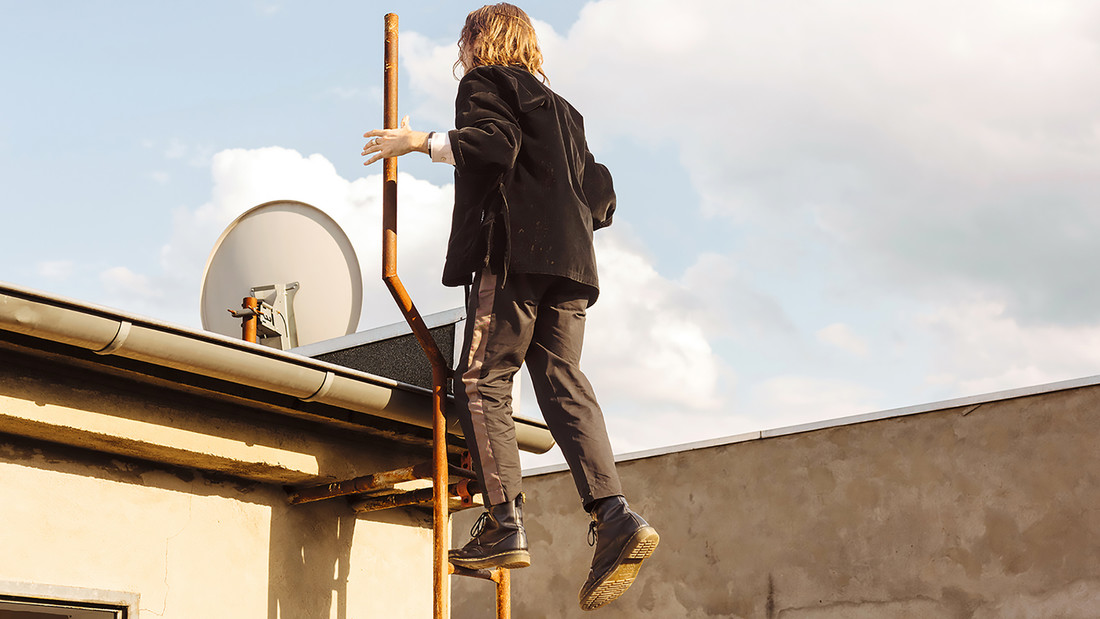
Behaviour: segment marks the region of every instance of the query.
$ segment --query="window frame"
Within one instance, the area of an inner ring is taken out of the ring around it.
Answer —
[[[139,606],[140,596],[136,593],[46,584],[5,581],[0,580],[0,602],[7,602],[40,606],[45,609],[52,607],[107,611],[115,611],[117,619],[139,619]],[[33,610],[34,606],[28,606],[28,610]]]

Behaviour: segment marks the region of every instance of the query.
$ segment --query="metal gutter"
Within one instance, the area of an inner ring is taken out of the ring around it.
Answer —
[[[431,428],[430,391],[393,380],[208,332],[195,330],[0,282],[0,330],[86,349],[104,355],[111,355],[227,381],[279,394],[359,412],[422,428]],[[544,453],[554,444],[546,427],[531,420],[517,419],[516,430],[520,448],[533,453]],[[449,421],[447,430],[451,435],[462,436],[458,421]]]

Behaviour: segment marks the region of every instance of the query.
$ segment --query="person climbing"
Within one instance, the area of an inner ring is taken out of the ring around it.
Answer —
[[[455,165],[455,200],[443,274],[444,286],[469,286],[463,353],[455,370],[455,404],[487,507],[471,531],[472,540],[448,554],[452,564],[471,569],[527,567],[531,562],[524,524],[520,461],[512,413],[512,378],[526,362],[542,415],[568,464],[585,509],[592,517],[588,541],[595,549],[589,573],[578,597],[584,610],[596,609],[623,595],[659,542],[658,532],[629,507],[623,493],[602,414],[591,385],[579,367],[587,308],[596,302],[599,291],[592,232],[611,224],[616,204],[611,175],[605,166],[597,163],[587,147],[582,116],[565,99],[550,89],[536,35],[527,13],[511,3],[482,6],[468,15],[458,41],[461,76],[456,100],[455,129],[443,133],[414,131],[406,115],[399,128],[366,131],[365,165],[414,152],[427,153],[433,161]]]

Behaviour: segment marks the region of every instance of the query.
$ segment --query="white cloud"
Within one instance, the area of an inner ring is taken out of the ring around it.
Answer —
[[[172,291],[154,281],[154,279],[144,274],[138,273],[125,266],[118,266],[106,269],[99,274],[99,280],[102,286],[101,293],[105,305],[113,307],[126,308],[155,308],[161,305],[168,305],[175,297],[169,296]]]
[[[457,31],[453,42],[439,44],[411,30],[401,35],[401,45],[400,58],[403,74],[408,76],[411,99],[417,102],[411,110],[400,114],[410,114],[413,127],[423,131],[444,130],[454,126],[454,103],[458,82],[455,76],[461,73],[451,71],[457,56]]]
[[[826,381],[812,402],[774,395],[790,387],[783,371],[753,377],[763,385],[755,400],[778,411],[822,408],[839,412],[877,404],[883,395],[857,388],[858,380],[896,362],[900,372],[923,367],[942,379],[935,392],[951,396],[1096,373],[1090,346],[1100,328],[1100,294],[1084,265],[1100,262],[1100,214],[1094,206],[1100,197],[1100,145],[1095,110],[1100,108],[1100,83],[1087,77],[1100,71],[1100,4],[1068,0],[1038,4],[985,0],[960,7],[944,0],[909,5],[862,0],[841,6],[791,1],[765,3],[684,1],[676,4],[676,29],[692,36],[669,36],[668,3],[604,0],[589,4],[568,34],[543,36],[555,85],[585,112],[590,134],[620,136],[661,152],[677,153],[700,199],[699,212],[738,231],[737,251],[721,258],[703,256],[688,276],[701,291],[709,279],[726,301],[703,307],[755,306],[760,310],[730,321],[714,320],[708,342],[754,315],[782,317],[786,330],[775,329],[757,343],[766,356],[786,332],[804,340],[778,353],[779,362],[802,367],[804,354],[813,354],[817,368],[799,367],[804,379]],[[815,334],[817,343],[854,352],[864,365],[845,365],[854,380],[838,382],[824,352],[807,347]],[[919,358],[898,360],[881,339],[892,329]],[[936,320],[914,321],[910,308],[936,308]],[[815,325],[815,312],[847,327]],[[727,266],[752,265],[753,278]]]
[[[766,425],[758,429],[771,429],[823,420],[840,418],[873,411],[880,394],[875,390],[856,382],[826,379],[810,376],[785,375],[772,378],[753,386],[750,393],[751,411],[766,421]]]
[[[642,255],[631,250],[610,231],[599,235],[597,247],[601,279],[601,295],[598,303],[590,310],[589,327],[586,338],[586,363],[592,367],[590,373],[598,384],[614,392],[617,407],[640,409],[674,408],[683,411],[714,411],[721,402],[719,388],[723,365],[712,350],[704,327],[692,314],[691,294],[679,284],[661,277]]]
[[[596,234],[601,293],[597,304],[588,311],[582,367],[592,383],[604,413],[614,449],[620,453],[697,440],[734,432],[745,419],[735,415],[731,405],[737,376],[711,347],[706,323],[700,320],[694,295],[683,283],[662,277],[626,233],[613,227]],[[540,416],[528,381],[524,386],[522,415]],[[543,457],[524,456],[525,467],[540,466],[561,461],[556,451]]]
[[[1099,321],[1092,311],[1100,297],[1083,265],[1100,261],[1098,198],[1100,158],[1100,82],[1086,78],[1100,70],[1097,24],[1100,5],[1073,0],[1035,3],[980,0],[964,8],[946,0],[907,5],[860,0],[839,6],[787,0],[768,3],[686,1],[675,3],[675,32],[671,32],[668,1],[603,0],[587,4],[568,33],[536,22],[553,86],[585,112],[590,141],[628,138],[644,150],[673,154],[689,170],[700,213],[734,223],[742,239],[736,254],[703,253],[681,279],[697,305],[689,313],[704,324],[704,340],[713,347],[719,335],[736,340],[762,332],[846,351],[874,366],[891,347],[871,344],[890,329],[937,359],[949,359],[955,347],[931,334],[909,314],[890,316],[892,308],[963,307],[975,296],[1000,302],[1003,315],[1025,340],[1048,324],[1087,336]],[[448,112],[453,94],[453,43],[435,47],[418,40],[419,64],[408,64],[422,96]],[[1068,337],[1034,341],[1032,354],[1055,366]],[[967,374],[997,376],[1010,371],[1006,358],[988,358]],[[817,290],[774,284],[763,287],[761,277],[818,281]],[[810,328],[809,309],[831,309],[830,321]],[[1018,372],[1005,382],[1040,379],[1040,373]],[[969,380],[953,382],[960,391],[979,387]],[[870,321],[876,329],[858,329],[858,320]]]
[[[786,1],[757,3],[686,0],[675,5],[675,34],[670,33],[668,2],[605,0],[588,4],[567,36],[541,29],[555,87],[587,114],[590,136],[618,135],[678,155],[692,177],[702,213],[727,217],[755,241],[758,250],[824,244],[873,290],[902,286],[911,295],[933,298],[977,286],[1004,297],[1010,313],[1032,321],[1093,320],[1083,309],[1100,303],[1100,292],[1088,285],[1086,270],[1070,266],[1100,261],[1100,246],[1090,241],[1100,229],[1095,203],[1100,194],[1100,147],[1095,110],[1100,108],[1100,82],[1086,78],[1100,70],[1100,35],[1088,26],[1100,18],[1100,4],[1067,0],[1037,4],[985,0],[960,7],[946,0],[907,4],[863,0],[839,5]]]
[[[946,304],[919,317],[916,326],[933,338],[936,345],[933,363],[934,371],[926,378],[930,384],[949,386],[953,392],[963,394],[977,394],[1100,374],[1100,325],[1073,327],[1050,325],[1025,325],[1008,315],[1002,302],[976,300],[966,303]]]
[[[779,300],[772,294],[760,289],[739,265],[737,256],[724,255],[704,251],[696,259],[695,263],[686,270],[681,280],[684,288],[691,301],[689,311],[704,327],[709,338],[724,336],[739,340],[764,334],[777,335],[793,332],[794,326]]]
[[[852,331],[848,325],[841,323],[834,323],[819,330],[816,334],[818,341],[832,346],[857,356],[863,357],[868,355],[869,349],[867,342]]]
[[[271,201],[285,199],[305,202],[323,210],[339,223],[354,245],[364,278],[364,307],[360,326],[366,328],[403,320],[380,278],[381,212],[381,176],[376,174],[352,182],[341,177],[329,161],[319,155],[304,156],[287,148],[272,147],[252,150],[234,149],[218,152],[211,160],[213,187],[211,201],[195,207],[181,208],[174,213],[172,232],[161,250],[159,265],[150,265],[140,274],[118,269],[108,270],[103,276],[112,285],[112,305],[198,327],[199,277],[217,238],[233,219],[252,207]],[[399,274],[423,315],[462,305],[461,290],[443,288],[439,283],[453,191],[450,186],[438,187],[405,175],[399,175]]]
[[[138,289],[148,287],[149,281],[147,277],[137,273],[126,267],[112,267],[102,272],[100,278],[103,283],[111,290],[132,289]]]

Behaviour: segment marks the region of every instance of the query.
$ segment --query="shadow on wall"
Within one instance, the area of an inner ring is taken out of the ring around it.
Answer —
[[[191,539],[189,543],[203,545],[193,549],[189,565],[174,552],[167,568],[178,574],[194,570],[206,571],[199,580],[219,579],[228,585],[248,582],[247,589],[267,586],[267,616],[272,619],[361,618],[364,597],[394,594],[394,586],[407,586],[410,595],[417,595],[426,587],[430,593],[430,518],[414,509],[401,509],[356,516],[343,498],[292,507],[281,488],[182,468],[165,467],[138,460],[23,438],[8,443],[0,434],[0,464],[16,462],[19,466],[81,478],[88,478],[193,497],[214,497],[240,503],[232,511],[257,514],[256,508],[269,508],[270,520],[264,518],[231,523],[213,519],[217,512],[183,513],[182,520],[191,531],[221,529],[220,536],[235,533],[251,538],[257,531],[231,529],[245,521],[268,529],[267,583],[256,563],[244,567],[226,557],[228,551],[264,552],[254,539],[245,539],[239,548],[227,549],[219,546],[232,540]],[[62,492],[65,502],[52,501],[55,510],[78,515],[74,501],[96,502],[99,512],[143,529],[139,544],[149,553],[134,552],[129,563],[139,563],[153,551],[146,538],[164,535],[164,523],[145,525],[150,519],[164,519],[163,505],[146,514],[87,493],[71,498]],[[88,542],[78,550],[86,556],[101,556],[103,544],[113,543],[109,532],[103,540]],[[158,612],[161,592],[142,590],[142,603],[153,603]],[[401,599],[386,599],[383,606],[401,608]],[[410,558],[423,550],[423,560],[410,562]],[[48,494],[28,501],[49,502]],[[349,598],[349,580],[357,590]],[[242,569],[251,569],[255,574],[238,573]],[[125,569],[114,576],[126,579]],[[158,551],[162,560],[166,551],[161,546]],[[17,535],[39,535],[30,530]],[[68,559],[76,562],[79,552]],[[25,504],[17,509],[32,509]]]
[[[333,617],[347,619],[347,586],[356,516],[342,499],[296,506],[275,507],[272,513],[269,558],[269,594],[268,619],[295,617]]]
[[[349,581],[357,599],[350,605],[362,611],[365,598],[379,600],[368,606],[386,617],[405,607],[403,600],[408,596],[418,596],[424,585],[430,593],[430,583],[410,583],[407,579],[429,578],[430,518],[414,508],[390,510],[363,515],[355,514],[343,498],[295,506],[285,505],[273,507],[270,529],[268,618],[273,619],[328,617],[349,619]],[[394,535],[384,532],[391,527],[428,531],[418,536]],[[425,602],[419,600],[408,609],[416,613]],[[423,550],[423,561],[415,561],[415,552]],[[357,550],[353,539],[358,534],[360,538]]]

